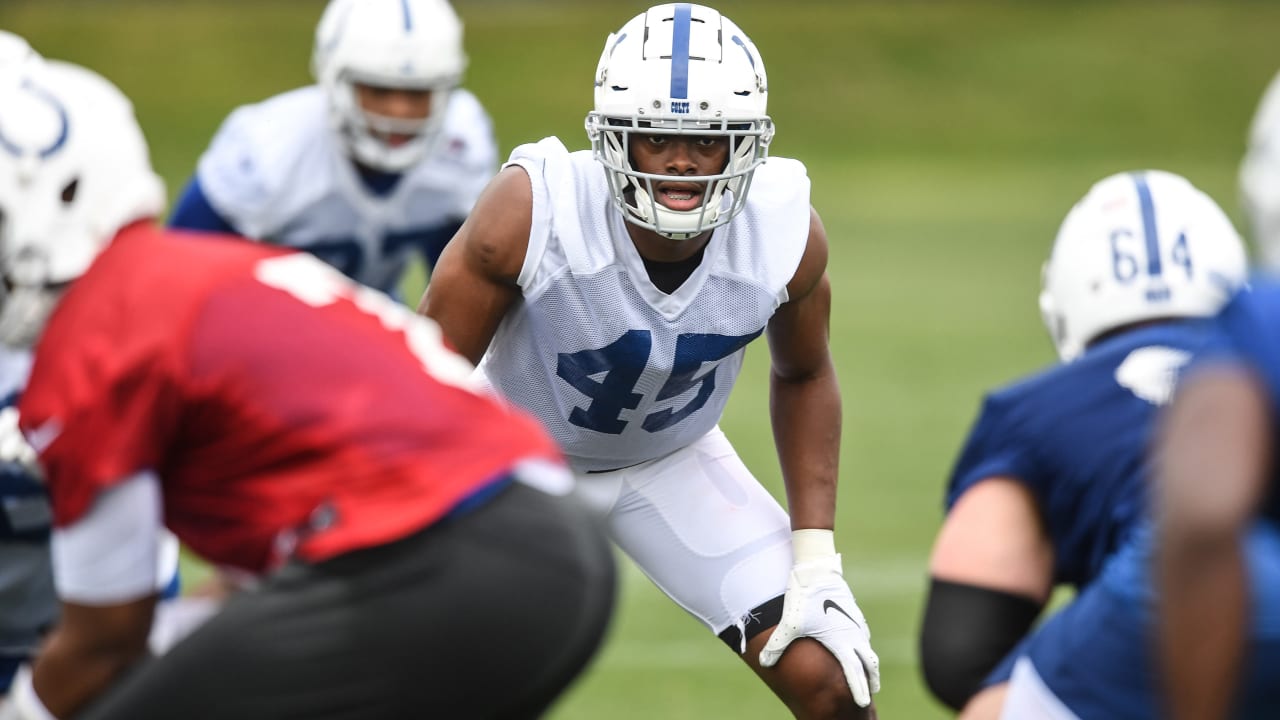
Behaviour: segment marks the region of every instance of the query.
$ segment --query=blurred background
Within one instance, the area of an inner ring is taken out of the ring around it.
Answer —
[[[955,454],[984,391],[1054,360],[1036,305],[1040,269],[1062,216],[1096,179],[1126,169],[1159,168],[1185,174],[1240,220],[1235,175],[1249,121],[1264,87],[1280,66],[1280,2],[881,2],[728,0],[716,6],[752,35],[767,64],[777,136],[771,152],[804,160],[814,181],[813,200],[829,231],[834,292],[832,343],[844,393],[845,419],[837,540],[854,593],[868,616],[883,668],[880,717],[925,720],[948,716],[924,691],[916,665],[916,642],[929,548],[941,517],[942,490]],[[322,0],[0,0],[0,27],[24,35],[42,54],[90,65],[116,82],[133,100],[173,200],[219,123],[233,107],[311,82],[307,62]],[[572,150],[588,147],[581,123],[591,104],[592,75],[605,37],[650,2],[456,0],[471,61],[466,83],[491,111],[504,157],[515,145],[557,133]],[[557,720],[652,718],[778,718],[786,711],[717,640],[629,569],[610,642],[591,670],[551,714]],[[765,348],[754,346],[723,425],[750,467],[783,499],[767,418]],[[420,296],[421,274],[404,290],[407,298]]]

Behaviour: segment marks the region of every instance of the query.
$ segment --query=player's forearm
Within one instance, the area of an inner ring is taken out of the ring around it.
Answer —
[[[787,495],[789,512],[793,529],[834,527],[841,429],[841,401],[834,373],[826,372],[799,380],[789,380],[775,375],[771,377],[771,417],[773,432]]]
[[[1178,720],[1226,717],[1238,679],[1243,652],[1247,609],[1244,566],[1239,543],[1233,537],[1210,543],[1198,542],[1170,533],[1161,538],[1157,560],[1159,611],[1159,647],[1170,716]]]
[[[73,717],[109,688],[121,674],[145,656],[145,637],[142,644],[92,647],[68,637],[66,633],[55,629],[35,664],[32,683],[41,702],[54,717],[61,718]]]

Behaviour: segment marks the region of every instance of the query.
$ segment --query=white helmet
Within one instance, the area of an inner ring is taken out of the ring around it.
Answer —
[[[0,73],[13,73],[25,63],[38,59],[39,57],[23,37],[8,31],[0,30]]]
[[[689,239],[713,227],[728,223],[743,208],[754,170],[764,162],[774,129],[767,110],[767,82],[764,63],[754,44],[736,24],[711,8],[687,3],[658,5],[637,16],[607,38],[595,75],[594,110],[586,116],[586,128],[595,157],[606,169],[615,203],[629,222],[674,239]],[[708,183],[700,208],[678,212],[657,202],[652,184],[670,177],[637,172],[630,161],[631,134],[690,134],[729,137],[731,149],[726,167],[718,174],[684,178],[690,181]]]
[[[166,199],[162,182],[150,166],[146,144],[130,103],[116,87],[96,73],[71,63],[46,61],[27,64],[17,81],[0,84],[0,271],[10,290],[0,310],[0,343],[23,348],[34,342],[67,283],[80,276],[121,228],[135,221],[160,216]]]
[[[326,94],[331,124],[355,160],[372,168],[389,172],[403,172],[427,155],[438,138],[451,92],[460,82],[468,60],[462,50],[462,24],[447,0],[331,0],[317,27],[311,70]],[[425,119],[408,121],[375,115],[362,110],[356,96],[356,82],[381,87],[432,91],[430,110]],[[410,142],[393,146],[382,139],[383,132],[415,136]]]
[[[1239,180],[1243,204],[1256,247],[1264,264],[1274,270],[1280,270],[1280,74],[1278,74],[1265,92],[1254,117],[1249,134],[1248,145],[1241,167]]]
[[[1039,301],[1045,324],[1063,362],[1077,358],[1088,344],[1106,332],[1132,323],[1163,318],[1205,316],[1215,313],[1246,280],[1247,264],[1244,245],[1226,215],[1213,200],[1181,176],[1161,171],[1151,170],[1113,175],[1096,183],[1065,217],[1043,272],[1043,288]]]

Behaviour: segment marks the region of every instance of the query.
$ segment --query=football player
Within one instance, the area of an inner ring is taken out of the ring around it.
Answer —
[[[1280,609],[1280,477],[1276,462],[1277,413],[1280,406],[1280,353],[1274,341],[1280,329],[1280,290],[1275,275],[1280,266],[1280,78],[1278,74],[1265,92],[1254,117],[1240,174],[1241,195],[1265,275],[1255,279],[1251,293],[1243,294],[1220,317],[1221,341],[1185,382],[1170,413],[1161,448],[1163,462],[1157,490],[1157,587],[1159,594],[1159,644],[1168,716],[1180,720],[1226,716],[1274,717],[1280,699]]]
[[[1160,422],[1155,442],[1153,481],[1154,529],[1145,522],[1108,564],[1099,580],[1037,633],[1015,665],[1003,717],[1013,719],[1120,717],[1140,719],[1272,718],[1280,704],[1280,514],[1276,510],[1274,451],[1277,355],[1273,340],[1280,317],[1280,291],[1273,278],[1256,276],[1215,319],[1207,339],[1181,377],[1172,405]],[[1280,243],[1276,216],[1280,169],[1275,152],[1280,131],[1280,86],[1273,86],[1258,110],[1241,174],[1243,195],[1261,258],[1274,269]]]
[[[665,593],[741,657],[798,718],[862,717],[879,686],[878,659],[870,644],[870,632],[845,579],[833,536],[842,402],[828,343],[829,291],[826,230],[810,203],[810,183],[802,162],[766,155],[775,130],[767,113],[768,81],[761,53],[742,29],[711,7],[677,2],[651,7],[608,36],[595,73],[594,108],[585,119],[592,150],[571,153],[554,137],[517,147],[442,256],[419,310],[438,320],[455,347],[476,362],[494,388],[544,421],[569,457],[583,496],[605,514],[614,540]],[[747,469],[718,424],[749,343],[766,334],[771,354],[771,415],[790,516]]]
[[[17,429],[17,412],[13,407],[29,373],[30,355],[28,351],[0,346],[0,417],[0,698],[6,694],[18,667],[32,655],[42,634],[57,617],[49,554],[47,548],[50,517],[45,493],[29,462],[33,454]],[[24,38],[0,30],[0,87],[18,82],[24,65],[38,59]]]
[[[17,402],[26,384],[31,365],[31,346],[26,338],[0,337],[0,698],[6,694],[18,667],[33,656],[41,638],[57,619],[57,606],[48,545],[51,519],[47,497],[33,453],[18,429]],[[164,589],[153,649],[161,652],[167,645],[165,638],[182,633],[174,618],[195,616],[185,605],[179,611],[175,600],[179,591],[177,541],[166,533],[159,576]],[[45,62],[21,36],[0,30],[0,85],[22,82],[28,65]],[[0,289],[0,326],[7,326],[14,318],[5,305],[7,290]],[[21,311],[22,301],[14,304]]]
[[[1197,720],[1204,718],[1274,718],[1280,708],[1280,507],[1275,456],[1280,389],[1280,351],[1275,343],[1280,327],[1280,284],[1273,278],[1256,278],[1250,291],[1242,294],[1219,316],[1219,335],[1188,372],[1170,409],[1158,449],[1154,552],[1156,561],[1157,663],[1164,675],[1154,683],[1143,676],[1140,688],[1163,687],[1163,703],[1140,717]],[[1151,646],[1148,636],[1122,631],[1125,657],[1132,658]],[[1092,615],[1133,621],[1114,600]],[[1130,673],[1115,677],[1115,682],[1137,684]]]
[[[490,119],[474,95],[458,86],[467,62],[462,45],[462,25],[447,0],[331,0],[317,27],[311,67],[317,83],[239,108],[228,117],[201,158],[169,221],[173,227],[234,233],[311,252],[358,281],[393,294],[415,252],[432,266],[496,168],[497,152]]]
[[[31,375],[19,404],[20,425],[45,478],[52,514],[53,580],[61,602],[60,617],[32,665],[20,668],[0,715],[3,719],[278,718],[535,717],[545,709],[586,663],[600,642],[612,607],[614,570],[604,532],[568,495],[571,479],[558,450],[535,420],[472,388],[472,365],[445,348],[435,325],[305,253],[224,237],[162,230],[154,224],[165,196],[128,100],[104,78],[79,66],[51,62],[24,68],[22,82],[0,86],[0,270],[9,293],[0,311],[0,338],[9,344],[39,338]],[[162,657],[145,658],[155,605],[162,522],[207,561],[257,575],[259,582]]]
[[[1153,170],[1118,174],[1097,182],[1065,217],[1044,270],[1040,305],[1046,327],[1063,362],[988,394],[954,467],[946,495],[946,517],[935,542],[930,563],[931,579],[920,640],[923,675],[934,696],[967,718],[992,718],[999,714],[1017,650],[1058,585],[1081,589],[1096,581],[1106,561],[1131,533],[1144,513],[1146,458],[1158,411],[1169,400],[1177,374],[1206,336],[1207,321],[1246,280],[1245,248],[1225,214],[1210,198],[1180,176]],[[1120,717],[1083,712],[1084,717]]]

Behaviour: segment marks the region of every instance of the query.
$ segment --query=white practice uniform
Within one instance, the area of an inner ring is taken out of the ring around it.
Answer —
[[[437,144],[421,162],[406,172],[386,195],[375,194],[363,181],[331,128],[325,98],[320,86],[308,86],[239,108],[228,117],[199,161],[197,179],[212,208],[244,236],[310,251],[360,282],[393,293],[415,248],[448,240],[435,237],[443,231],[451,236],[493,174],[498,160],[490,119],[477,99],[465,89],[453,90]]]
[[[505,316],[481,365],[488,382],[517,404],[532,411],[547,426],[578,473],[580,493],[607,513],[614,540],[661,589],[716,633],[747,624],[752,609],[785,593],[791,558],[789,519],[778,503],[748,471],[717,426],[750,342],[759,335],[782,302],[806,247],[810,223],[809,180],[800,161],[774,157],[756,171],[745,210],[728,224],[714,230],[697,270],[670,295],[653,286],[610,193],[605,171],[588,150],[570,154],[555,137],[515,149],[509,162],[527,170],[534,190],[529,248],[518,280],[524,299]]]

